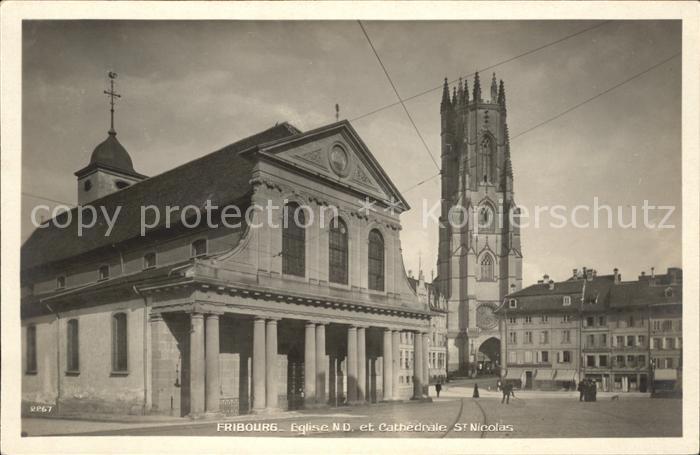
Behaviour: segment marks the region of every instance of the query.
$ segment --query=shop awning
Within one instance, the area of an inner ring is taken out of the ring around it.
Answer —
[[[555,379],[557,381],[574,381],[576,373],[576,371],[574,370],[556,370],[556,374]]]
[[[654,380],[677,380],[677,371],[674,369],[654,369]]]
[[[521,380],[523,369],[511,368],[509,368],[505,377],[505,379],[517,380]]]
[[[551,369],[537,369],[536,373],[535,380],[539,381],[543,381],[547,380],[549,381],[553,380],[554,376],[555,370]]]

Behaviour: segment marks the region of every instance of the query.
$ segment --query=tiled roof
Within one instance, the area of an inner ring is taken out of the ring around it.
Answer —
[[[99,216],[95,227],[86,229],[79,238],[76,227],[77,207],[72,210],[72,222],[68,228],[60,229],[50,222],[48,227],[36,229],[22,247],[21,256],[21,269],[25,270],[40,265],[65,259],[95,250],[108,247],[140,236],[141,224],[141,207],[152,205],[160,207],[163,214],[165,205],[185,207],[190,204],[202,208],[208,199],[212,205],[223,205],[241,201],[248,197],[251,189],[250,180],[253,163],[238,153],[254,146],[300,134],[297,129],[286,123],[282,123],[259,133],[241,140],[205,156],[106,196],[91,203],[101,214],[102,206],[112,217],[119,205],[121,210],[110,236],[105,236],[107,225],[103,216]],[[161,216],[159,227],[165,226],[165,216]],[[65,220],[65,215],[59,215],[59,221]]]
[[[633,306],[644,306],[652,304],[677,303],[681,303],[683,291],[681,284],[667,285],[651,285],[647,282],[643,281],[635,282],[624,282],[612,288],[611,293],[611,308],[623,308]]]

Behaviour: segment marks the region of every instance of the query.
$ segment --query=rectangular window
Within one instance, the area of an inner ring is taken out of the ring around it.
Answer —
[[[514,351],[510,351],[508,357],[508,361],[513,364],[517,363],[516,358],[516,352]]]
[[[28,374],[37,374],[37,354],[36,325],[29,325],[26,329],[26,368],[25,372]]]
[[[540,355],[542,364],[543,363],[549,363],[549,355],[548,357],[549,351],[541,351]]]
[[[587,335],[587,341],[586,346],[590,347],[595,346],[595,335],[591,334]]]
[[[532,357],[533,359],[532,353],[531,351],[525,351],[525,363],[532,363]]]
[[[570,343],[571,341],[571,339],[570,334],[571,336],[570,330],[563,330],[562,333],[562,343]]]
[[[606,355],[600,355],[599,358],[599,366],[603,367],[607,367],[608,365],[608,356]]]
[[[644,367],[646,363],[646,359],[644,355],[638,355],[637,358],[637,366],[640,367]]]
[[[562,356],[562,362],[565,363],[570,363],[571,361],[571,351],[563,351]]]
[[[562,318],[562,323],[566,323],[570,322],[571,318],[570,315],[564,315]]]
[[[666,358],[665,361],[665,368],[669,368],[668,369],[674,368],[674,359],[672,358]]]
[[[634,355],[628,355],[626,360],[629,367],[635,367],[636,365],[636,360]]]
[[[191,257],[197,257],[202,256],[207,254],[207,239],[199,239],[192,242],[191,247]]]
[[[644,335],[638,335],[637,338],[637,345],[640,347],[646,347],[646,339]]]
[[[586,323],[585,325],[586,327],[590,327],[594,326],[594,317],[587,317],[586,319]]]
[[[666,332],[667,331],[672,331],[672,321],[670,320],[664,320],[662,324],[662,331]]]
[[[625,346],[629,347],[633,347],[634,345],[634,336],[630,335],[626,337],[626,344]]]
[[[525,334],[525,341],[523,341],[527,344],[531,344],[532,342],[532,332],[530,331],[526,331]]]
[[[67,358],[67,373],[71,374],[75,374],[79,373],[79,327],[77,319],[72,319],[67,322],[67,348],[66,352]]]
[[[548,338],[549,332],[547,331],[542,331],[540,334],[540,344],[547,344],[548,342]]]
[[[156,253],[154,252],[150,252],[146,254],[145,253],[143,260],[143,267],[144,269],[148,269],[156,267]]]
[[[664,348],[667,349],[674,349],[674,339],[672,338],[665,338],[664,344]]]
[[[109,267],[108,265],[104,265],[98,268],[98,280],[102,281],[103,280],[107,280],[109,277]]]
[[[524,321],[524,322],[530,324],[528,323],[532,323],[532,317],[530,316],[525,316]]]
[[[635,323],[635,320],[633,315],[630,315],[628,319],[628,327],[634,327]]]
[[[654,320],[653,323],[653,330],[657,331],[661,329],[661,321],[657,320]]]
[[[509,317],[509,323],[514,324],[518,323],[517,322],[517,318],[515,317]]]
[[[512,344],[517,344],[517,333],[515,332],[509,332],[509,342]]]
[[[607,334],[604,333],[600,335],[600,345],[606,347],[607,345]]]
[[[112,316],[112,373],[126,373],[128,370],[128,366],[127,362],[128,356],[127,319],[126,313],[117,313]]]
[[[616,336],[616,345],[620,347],[624,347],[624,340],[625,340],[624,336]]]
[[[595,356],[591,355],[587,355],[586,358],[586,366],[589,367],[595,367]]]
[[[653,348],[656,349],[662,349],[662,339],[660,338],[654,338],[653,341]]]
[[[541,322],[544,323],[548,322],[548,316],[546,315],[542,315],[541,318]]]
[[[603,326],[605,325],[605,317],[603,316],[599,316],[598,321],[598,325],[602,327]]]

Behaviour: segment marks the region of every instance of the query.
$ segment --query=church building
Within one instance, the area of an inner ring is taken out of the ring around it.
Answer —
[[[431,354],[431,316],[444,310],[419,297],[405,271],[401,251],[399,215],[409,206],[348,121],[339,121],[305,133],[284,122],[151,178],[135,171],[130,154],[121,144],[113,123],[106,140],[95,148],[89,164],[76,173],[79,206],[36,228],[21,250],[23,404],[54,404],[62,415],[93,413],[158,414],[195,417],[207,413],[232,415],[319,406],[426,398]],[[491,255],[495,270],[472,299],[489,303],[516,278],[517,237],[497,230],[495,234],[467,244],[470,251]],[[489,110],[494,169],[483,184],[468,180],[474,199],[478,193],[500,211],[496,194],[512,195],[495,180],[505,172],[496,162],[505,151],[503,143],[504,106],[475,104],[481,123]],[[78,235],[75,218],[86,207],[96,208],[96,223]],[[462,106],[448,101],[443,117],[462,117]],[[455,279],[453,299],[459,299],[462,283]],[[403,363],[400,348],[410,348],[411,357]],[[440,276],[447,277],[452,265],[446,261]],[[103,213],[118,217],[111,227]]]
[[[450,374],[466,374],[472,377],[480,368],[496,372],[501,360],[502,350],[500,342],[499,321],[494,312],[506,295],[522,288],[522,256],[519,228],[517,224],[518,210],[515,203],[506,111],[506,98],[503,80],[498,84],[494,73],[491,83],[489,100],[483,97],[478,72],[474,78],[471,97],[467,82],[460,79],[451,96],[447,80],[444,84],[441,106],[442,170],[441,209],[436,287],[448,301],[447,330],[447,367]]]

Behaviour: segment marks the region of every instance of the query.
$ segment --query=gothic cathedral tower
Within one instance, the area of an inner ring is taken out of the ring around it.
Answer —
[[[448,300],[448,372],[474,375],[479,367],[487,369],[500,366],[500,338],[497,319],[493,312],[507,294],[522,287],[522,257],[516,205],[514,200],[509,138],[506,120],[506,100],[503,80],[498,85],[494,73],[490,90],[490,99],[483,99],[478,73],[475,73],[471,98],[466,81],[460,80],[451,97],[447,80],[445,80],[441,105],[442,178],[437,287]]]

